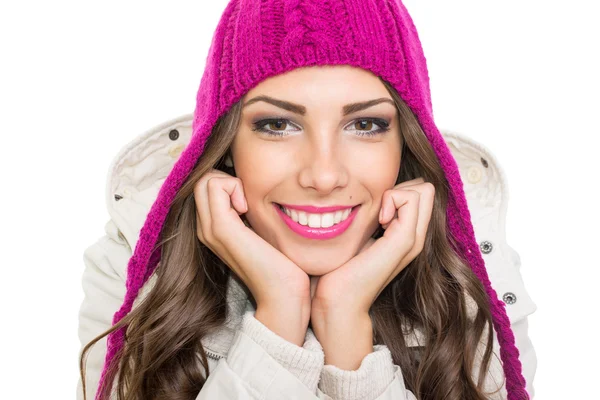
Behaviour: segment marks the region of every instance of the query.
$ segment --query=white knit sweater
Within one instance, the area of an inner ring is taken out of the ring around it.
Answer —
[[[239,330],[245,333],[266,350],[266,352],[307,386],[316,395],[317,388],[334,399],[355,400],[371,400],[377,398],[388,386],[393,381],[395,369],[389,349],[384,345],[374,345],[374,351],[363,358],[359,369],[352,371],[343,370],[333,365],[324,365],[324,350],[309,326],[305,336],[305,341],[302,348],[276,334],[255,318],[256,310],[247,295],[247,289],[233,274],[229,279],[227,293],[228,317],[224,327],[203,339],[203,345],[214,352],[223,355],[227,354]],[[415,339],[408,337],[409,341]]]
[[[310,390],[316,393],[316,387],[334,399],[345,400],[372,400],[378,397],[394,379],[394,366],[389,349],[384,345],[374,345],[374,351],[363,358],[359,369],[352,371],[343,370],[333,365],[324,365],[324,353],[321,345],[310,328],[306,332],[305,341],[302,347],[288,341],[276,334],[255,318],[255,311],[249,310],[244,313],[240,329],[265,349],[272,357],[308,386]]]

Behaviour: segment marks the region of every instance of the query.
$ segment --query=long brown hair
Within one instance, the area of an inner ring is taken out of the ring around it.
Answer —
[[[421,177],[435,186],[434,207],[423,250],[380,294],[370,310],[376,343],[388,346],[395,364],[401,367],[406,387],[419,399],[483,400],[487,398],[483,385],[493,352],[492,316],[484,287],[463,258],[452,249],[458,246],[447,228],[446,211],[448,184],[438,159],[415,116],[391,85],[380,78],[395,101],[399,115],[399,126],[403,144],[400,169],[397,183]],[[225,323],[227,317],[226,290],[231,270],[197,238],[196,209],[193,193],[194,186],[201,176],[213,168],[232,173],[224,164],[225,157],[239,127],[242,105],[238,102],[215,124],[202,155],[174,199],[155,249],[161,248],[161,259],[155,271],[155,283],[144,299],[119,322],[84,346],[80,359],[80,370],[85,399],[85,355],[98,340],[127,325],[125,343],[108,367],[106,378],[101,388],[101,400],[109,399],[111,389],[116,381],[115,389],[118,400],[163,399],[194,400],[202,388],[209,374],[207,355],[200,341]],[[404,335],[419,328],[425,339],[421,346],[407,347]],[[475,315],[469,315],[467,301],[473,301],[477,309]],[[374,239],[380,237],[384,231],[380,226],[373,234]],[[481,341],[487,342],[482,355],[478,349]],[[472,379],[478,364],[477,383]]]

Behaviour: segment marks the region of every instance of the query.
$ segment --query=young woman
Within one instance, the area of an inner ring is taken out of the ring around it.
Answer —
[[[100,325],[80,324],[80,330],[97,332],[81,351],[82,386],[80,396],[95,394],[96,399],[285,399],[526,399],[531,397],[530,380],[524,377],[517,343],[530,343],[526,336],[516,341],[505,306],[511,297],[499,299],[490,279],[477,241],[459,167],[433,120],[426,64],[414,25],[403,5],[396,0],[347,0],[343,2],[231,0],[217,26],[200,86],[189,139],[176,149],[164,143],[178,140],[181,130],[168,124],[127,147],[110,168],[128,179],[116,186],[109,177],[108,188],[118,216],[106,226],[107,239],[86,251],[85,298],[80,315]],[[136,221],[126,200],[132,191],[154,193],[144,214]],[[91,377],[86,357],[104,336],[108,344],[97,351]],[[147,162],[156,151],[177,159],[159,166]],[[104,318],[110,308],[113,326]]]

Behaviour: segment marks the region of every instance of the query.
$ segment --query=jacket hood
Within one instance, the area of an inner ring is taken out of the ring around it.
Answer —
[[[349,0],[331,3],[314,0],[292,0],[283,2],[230,0],[221,17],[212,40],[197,94],[188,142],[181,152],[171,168],[165,166],[163,182],[145,182],[143,170],[135,179],[142,179],[142,190],[150,190],[151,185],[159,185],[158,192],[142,224],[133,254],[127,265],[126,293],[123,304],[113,317],[113,324],[121,320],[132,308],[134,301],[160,261],[160,249],[151,252],[158,240],[172,200],[202,155],[206,143],[216,122],[250,89],[268,77],[297,68],[315,65],[349,65],[367,70],[380,77],[393,86],[414,114],[440,162],[449,186],[447,210],[447,229],[457,246],[456,251],[466,260],[486,290],[493,319],[493,327],[497,333],[509,400],[529,398],[512,330],[505,306],[492,286],[476,239],[462,179],[456,160],[434,121],[426,60],[417,31],[408,12],[400,0]],[[124,343],[125,326],[108,335],[106,360],[100,381],[102,387],[107,368]],[[125,234],[134,239],[138,223]]]

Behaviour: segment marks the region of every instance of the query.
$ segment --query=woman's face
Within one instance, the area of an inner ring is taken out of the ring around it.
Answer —
[[[399,172],[401,149],[397,110],[386,88],[373,73],[359,68],[344,66],[317,66],[300,68],[266,79],[252,89],[242,98],[243,108],[240,128],[231,147],[231,152],[236,174],[242,181],[249,209],[245,216],[254,231],[310,275],[319,276],[327,273],[342,265],[357,254],[379,226],[378,216],[384,191],[394,186]],[[349,215],[351,222],[342,220],[349,213],[342,210],[332,215],[288,210],[291,216],[286,222],[285,212],[280,212],[280,204],[292,206],[340,206],[344,209],[357,206]],[[312,227],[317,231],[334,230],[320,239],[302,233]],[[349,225],[342,233],[336,232],[337,224],[324,228],[317,227],[332,225],[331,216],[335,222],[341,219],[340,226]],[[363,103],[382,99],[375,104],[359,106]],[[261,124],[266,132],[259,131]]]

